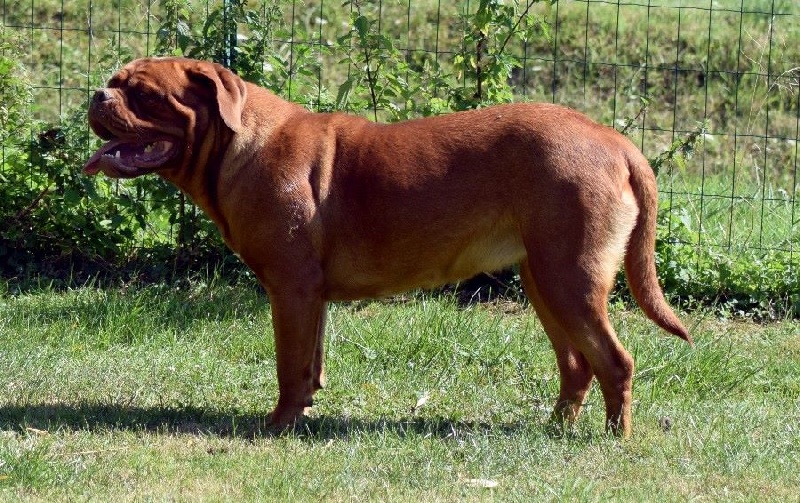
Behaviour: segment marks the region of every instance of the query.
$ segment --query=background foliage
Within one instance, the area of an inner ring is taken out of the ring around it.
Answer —
[[[58,1],[4,2],[0,60],[0,269],[7,284],[16,288],[34,278],[54,278],[68,285],[87,277],[167,279],[204,266],[237,271],[239,263],[226,252],[209,222],[175,189],[154,177],[122,182],[80,176],[80,167],[97,143],[85,124],[87,96],[125,61],[148,54],[176,54],[222,62],[246,78],[317,111],[345,110],[384,122],[426,116],[521,99],[554,101],[573,106],[629,134],[651,159],[663,196],[658,249],[659,269],[667,290],[688,302],[714,303],[727,312],[763,317],[800,314],[797,192],[799,105],[797,62],[800,58],[800,9],[793,2],[776,0],[668,1],[643,5],[594,1],[517,1],[483,0],[452,3],[357,0],[339,3],[287,0],[252,1],[118,0],[113,8],[64,9]]]

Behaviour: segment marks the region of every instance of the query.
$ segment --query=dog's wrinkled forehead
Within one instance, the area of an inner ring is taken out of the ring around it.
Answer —
[[[184,67],[185,63],[179,58],[146,58],[131,62],[118,71],[108,82],[108,88],[133,88],[158,90],[162,92],[185,88],[187,79]]]

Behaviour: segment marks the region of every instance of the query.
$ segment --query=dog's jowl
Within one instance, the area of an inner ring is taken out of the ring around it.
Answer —
[[[642,154],[622,135],[570,109],[548,104],[512,104],[387,125],[340,113],[316,114],[243,80],[220,65],[182,58],[148,58],[130,62],[94,95],[88,115],[92,129],[107,142],[85,165],[84,172],[122,178],[154,173],[175,184],[210,216],[228,244],[256,274],[270,296],[276,343],[279,398],[270,420],[277,428],[291,424],[311,405],[313,393],[324,385],[323,342],[326,305],[329,301],[385,296],[410,289],[433,287],[518,263],[523,284],[555,350],[561,381],[553,419],[573,422],[595,377],[605,399],[607,427],[622,436],[630,434],[633,360],[618,340],[607,315],[607,298],[619,267],[623,264],[633,295],[649,318],[664,329],[690,342],[688,332],[669,308],[657,281],[654,258],[657,193],[653,172]]]

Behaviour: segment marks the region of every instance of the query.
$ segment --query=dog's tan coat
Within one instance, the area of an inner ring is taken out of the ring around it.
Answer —
[[[270,419],[277,427],[291,424],[311,402],[313,393],[323,385],[323,333],[327,301],[385,296],[419,287],[428,288],[517,264],[527,293],[555,349],[562,385],[553,416],[559,420],[575,420],[594,376],[600,384],[605,401],[608,428],[629,435],[633,360],[618,340],[608,319],[606,303],[616,273],[622,261],[634,296],[649,317],[666,330],[689,341],[688,333],[666,304],[656,279],[654,252],[657,195],[654,176],[643,155],[623,136],[570,109],[548,104],[514,104],[386,125],[343,114],[315,114],[240,79],[219,65],[178,58],[150,58],[128,63],[94,98],[89,115],[92,128],[109,142],[86,164],[85,172],[126,178],[154,172],[180,187],[214,220],[226,242],[256,274],[268,292],[273,310],[280,396]]]

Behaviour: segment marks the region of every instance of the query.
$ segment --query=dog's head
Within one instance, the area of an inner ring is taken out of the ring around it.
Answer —
[[[219,132],[221,128],[235,132],[241,127],[241,117],[246,95],[245,83],[232,72],[217,64],[182,58],[145,58],[136,60],[126,65],[109,80],[107,87],[96,91],[90,105],[88,114],[90,126],[98,136],[107,141],[85,164],[83,172],[92,175],[102,172],[113,178],[130,178],[151,172],[181,167],[191,162],[210,132]]]

